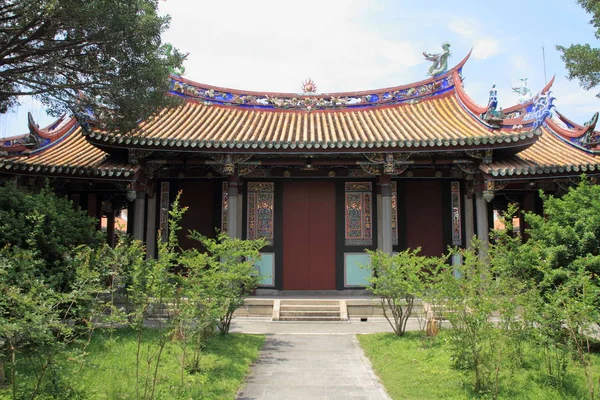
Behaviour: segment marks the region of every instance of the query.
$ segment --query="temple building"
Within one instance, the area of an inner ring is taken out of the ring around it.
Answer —
[[[494,210],[503,210],[511,201],[524,210],[542,212],[538,189],[558,194],[579,179],[580,174],[596,175],[599,171],[600,133],[596,132],[597,113],[586,126],[577,125],[553,109],[551,82],[534,95],[523,85],[519,104],[500,110],[495,87],[491,87],[488,105],[478,106],[465,92],[461,73],[469,57],[449,69],[432,55],[426,55],[433,62],[429,79],[408,85],[361,92],[318,94],[314,82],[307,80],[299,94],[254,92],[208,86],[172,74],[170,95],[182,97],[183,106],[166,109],[139,123],[139,129],[130,134],[103,130],[91,120],[66,117],[43,129],[30,118],[28,134],[5,139],[0,148],[0,175],[4,181],[15,180],[20,186],[39,185],[47,178],[58,193],[66,195],[95,218],[107,217],[109,242],[113,241],[115,214],[127,207],[129,233],[146,243],[149,254],[156,254],[157,231],[166,236],[169,205],[180,191],[182,205],[190,207],[182,222],[181,244],[184,248],[197,245],[184,234],[191,228],[212,237],[218,229],[236,238],[265,238],[269,241],[256,268],[262,277],[262,287],[280,290],[349,290],[363,287],[369,272],[359,266],[369,262],[364,249],[380,249],[388,253],[420,246],[424,255],[441,255],[450,246],[468,246],[473,234],[487,238]]]

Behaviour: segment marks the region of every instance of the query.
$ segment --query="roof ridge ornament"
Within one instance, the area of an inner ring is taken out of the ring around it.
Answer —
[[[487,108],[486,112],[482,115],[482,119],[493,127],[499,128],[501,123],[506,117],[501,107],[498,109],[498,101],[496,85],[493,84],[489,92],[488,108]]]
[[[451,55],[449,48],[450,48],[451,44],[447,41],[442,43],[441,48],[442,46],[443,52],[441,53],[431,53],[423,52],[423,55],[427,61],[431,61],[433,63],[430,67],[427,74],[430,76],[435,77],[444,73],[448,71],[448,59]]]
[[[523,116],[523,121],[533,121],[533,125],[532,130],[535,130],[541,127],[544,123],[547,117],[551,116],[552,111],[555,106],[553,103],[556,97],[552,97],[552,92],[548,91],[547,93],[542,93],[535,96],[531,111]]]
[[[595,130],[596,125],[598,121],[599,114],[600,113],[596,112],[589,121],[587,121],[583,126],[587,128],[585,132],[582,136],[580,140],[580,144],[586,148],[591,149],[596,146],[600,143],[600,139],[598,134]]]
[[[521,85],[520,86],[512,87],[513,92],[515,92],[519,94],[518,100],[519,104],[523,104],[528,102],[533,99],[533,95],[531,91],[527,86],[527,79],[529,78],[521,78],[520,81],[521,81]]]
[[[313,80],[309,77],[308,76],[307,80],[303,81],[301,86],[303,95],[316,95],[317,93],[317,86]]]

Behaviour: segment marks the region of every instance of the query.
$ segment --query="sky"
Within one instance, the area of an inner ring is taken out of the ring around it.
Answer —
[[[189,55],[184,65],[186,79],[217,86],[255,91],[300,92],[302,82],[309,77],[315,82],[320,93],[377,89],[406,84],[425,79],[430,63],[423,58],[422,52],[439,53],[443,42],[451,42],[450,67],[458,63],[473,49],[473,54],[463,69],[466,91],[478,104],[487,105],[489,88],[496,83],[500,107],[516,105],[518,96],[510,87],[519,85],[521,78],[528,78],[528,85],[533,93],[539,92],[553,75],[557,77],[552,90],[557,110],[576,122],[585,123],[600,107],[600,99],[594,96],[599,90],[583,91],[577,81],[569,81],[556,45],[568,46],[572,43],[589,43],[595,47],[600,46],[589,23],[591,17],[573,0],[506,0],[499,2],[484,0],[459,0],[449,1],[427,0],[304,0],[300,1],[280,0],[166,0],[160,2],[160,12],[171,16],[170,28],[163,34],[163,39]],[[27,112],[31,112],[41,126],[52,122],[37,101],[23,98],[21,108],[0,116],[0,138],[27,132]],[[542,46],[545,54],[545,79]]]

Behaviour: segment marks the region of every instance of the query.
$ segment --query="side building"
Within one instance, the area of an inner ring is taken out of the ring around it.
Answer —
[[[170,95],[182,97],[183,106],[164,110],[139,123],[139,130],[128,134],[104,131],[92,122],[65,118],[42,130],[30,119],[29,134],[6,139],[0,149],[0,173],[3,180],[15,179],[19,185],[38,185],[48,177],[55,189],[98,218],[107,216],[110,241],[116,211],[129,209],[128,232],[145,243],[150,254],[156,253],[157,230],[166,236],[169,205],[180,192],[182,205],[190,207],[182,222],[181,244],[184,248],[196,245],[185,236],[190,228],[212,237],[218,229],[236,238],[266,238],[269,243],[258,266],[264,288],[283,290],[348,290],[364,287],[367,272],[359,267],[368,261],[364,249],[378,249],[388,252],[420,247],[425,255],[441,255],[448,246],[468,246],[471,236],[487,237],[495,211],[504,210],[509,202],[518,203],[521,209],[542,212],[537,191],[559,192],[576,182],[580,174],[597,175],[600,167],[596,157],[599,147],[595,116],[586,127],[577,125],[552,110],[551,82],[536,95],[506,110],[498,109],[495,88],[490,91],[490,102],[482,108],[464,92],[462,70],[469,56],[454,67],[418,83],[384,89],[347,93],[317,94],[315,84],[307,80],[302,94],[268,93],[219,88],[172,76]]]

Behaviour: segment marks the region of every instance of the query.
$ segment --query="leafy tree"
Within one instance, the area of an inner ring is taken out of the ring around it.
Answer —
[[[581,270],[592,276],[600,276],[600,248],[597,244],[600,240],[600,186],[592,184],[585,176],[576,188],[571,188],[562,198],[542,194],[544,205],[544,215],[537,215],[529,212],[525,217],[530,226],[528,233],[530,237],[524,248],[536,255],[538,260],[544,260],[550,269],[555,270],[552,275],[553,283],[557,285],[568,280],[570,273]],[[544,279],[543,271],[532,267],[529,272],[538,282]]]
[[[128,130],[135,128],[135,121],[160,107],[172,104],[176,99],[164,96],[168,88],[168,75],[170,68],[181,66],[184,55],[161,43],[161,34],[168,26],[170,17],[157,15],[158,0],[5,0],[0,3],[0,113],[6,112],[18,102],[18,96],[34,96],[41,100],[52,114],[57,115],[68,111],[85,112],[91,109],[108,126]]]
[[[568,73],[568,79],[578,79],[583,88],[588,90],[597,86],[600,84],[600,48],[593,47],[588,44],[573,44],[568,47],[560,46],[555,47],[562,53],[561,57],[565,63]],[[596,0],[576,0],[586,11],[592,15],[592,20],[589,22],[596,28],[595,37],[600,40],[600,3]],[[600,92],[597,96],[600,96]]]
[[[50,284],[59,291],[67,289],[74,276],[75,270],[69,266],[68,261],[71,249],[79,245],[96,245],[102,242],[101,234],[95,230],[95,221],[82,211],[74,209],[72,203],[66,199],[57,197],[49,188],[44,188],[38,193],[27,192],[20,190],[9,184],[0,188],[0,248],[7,246],[38,251],[38,255],[44,262],[36,265],[36,270],[29,273],[45,280],[46,284]]]
[[[408,249],[393,256],[378,250],[368,252],[371,257],[371,267],[373,274],[369,281],[370,285],[368,289],[375,295],[380,298],[381,305],[385,317],[397,336],[404,336],[408,320],[412,314],[416,300],[432,290],[439,271],[445,263],[442,258],[419,256],[420,248],[414,250]]]

